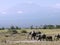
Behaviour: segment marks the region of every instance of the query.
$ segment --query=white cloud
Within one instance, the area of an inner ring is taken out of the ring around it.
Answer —
[[[60,9],[60,3],[57,3],[51,6],[54,8]]]
[[[60,4],[56,4],[56,7],[59,8],[60,8]]]
[[[26,2],[29,4],[31,4],[35,2],[29,1]]]
[[[48,7],[53,8],[60,9],[60,3],[52,4],[46,4],[34,3],[35,4],[41,7]]]
[[[7,14],[7,12],[1,12],[1,14]]]
[[[17,11],[18,14],[22,14],[24,12],[22,11]]]
[[[7,9],[4,9],[0,8],[0,14],[7,14]]]

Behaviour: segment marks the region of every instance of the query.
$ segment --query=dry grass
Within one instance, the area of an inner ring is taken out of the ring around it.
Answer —
[[[22,30],[27,30],[25,31],[29,32],[33,30],[37,31],[41,31],[42,33],[49,34],[56,34],[60,33],[60,29],[36,29],[38,30],[34,29],[30,30],[32,29],[22,29],[21,30],[17,30],[20,34],[21,31]],[[7,29],[5,30],[0,30],[0,33],[4,33],[8,31]]]
[[[60,45],[60,41],[51,41],[53,42],[49,41],[42,41],[38,43],[39,42],[35,43],[22,43],[12,44],[4,43],[5,40],[14,40],[12,41],[21,40],[27,40],[27,34],[21,34],[21,33],[21,30],[16,30],[19,32],[17,33],[20,33],[20,34],[17,34],[11,36],[11,34],[9,37],[5,37],[6,33],[8,30],[0,30],[0,45]],[[55,35],[59,33],[60,35],[60,29],[37,29],[39,30],[32,29],[36,31],[41,31],[43,33],[51,35]],[[27,30],[25,31],[29,32],[33,30],[29,29],[21,29],[23,30]],[[28,40],[30,40],[29,38]]]

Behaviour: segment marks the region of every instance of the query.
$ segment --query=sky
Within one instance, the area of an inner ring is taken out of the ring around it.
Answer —
[[[47,24],[54,24],[52,25],[60,24],[60,19],[59,21],[60,17],[60,0],[0,0],[0,27],[4,27],[2,26],[7,27],[8,27],[12,25],[18,26],[22,26],[20,27],[25,26],[29,26],[33,25],[37,26]]]

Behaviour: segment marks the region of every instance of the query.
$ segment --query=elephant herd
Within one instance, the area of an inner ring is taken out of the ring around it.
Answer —
[[[41,40],[45,41],[44,40],[48,41],[59,40],[60,37],[59,33],[58,35],[54,35],[54,40],[52,35],[48,35],[48,37],[46,34],[42,34],[39,30],[39,32],[31,31],[33,32],[29,32],[30,37],[31,35],[31,40],[34,39],[34,40],[38,40],[43,41]]]

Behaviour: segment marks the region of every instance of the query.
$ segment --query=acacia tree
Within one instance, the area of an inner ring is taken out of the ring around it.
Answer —
[[[15,29],[15,27],[13,26],[11,26],[10,29]]]

